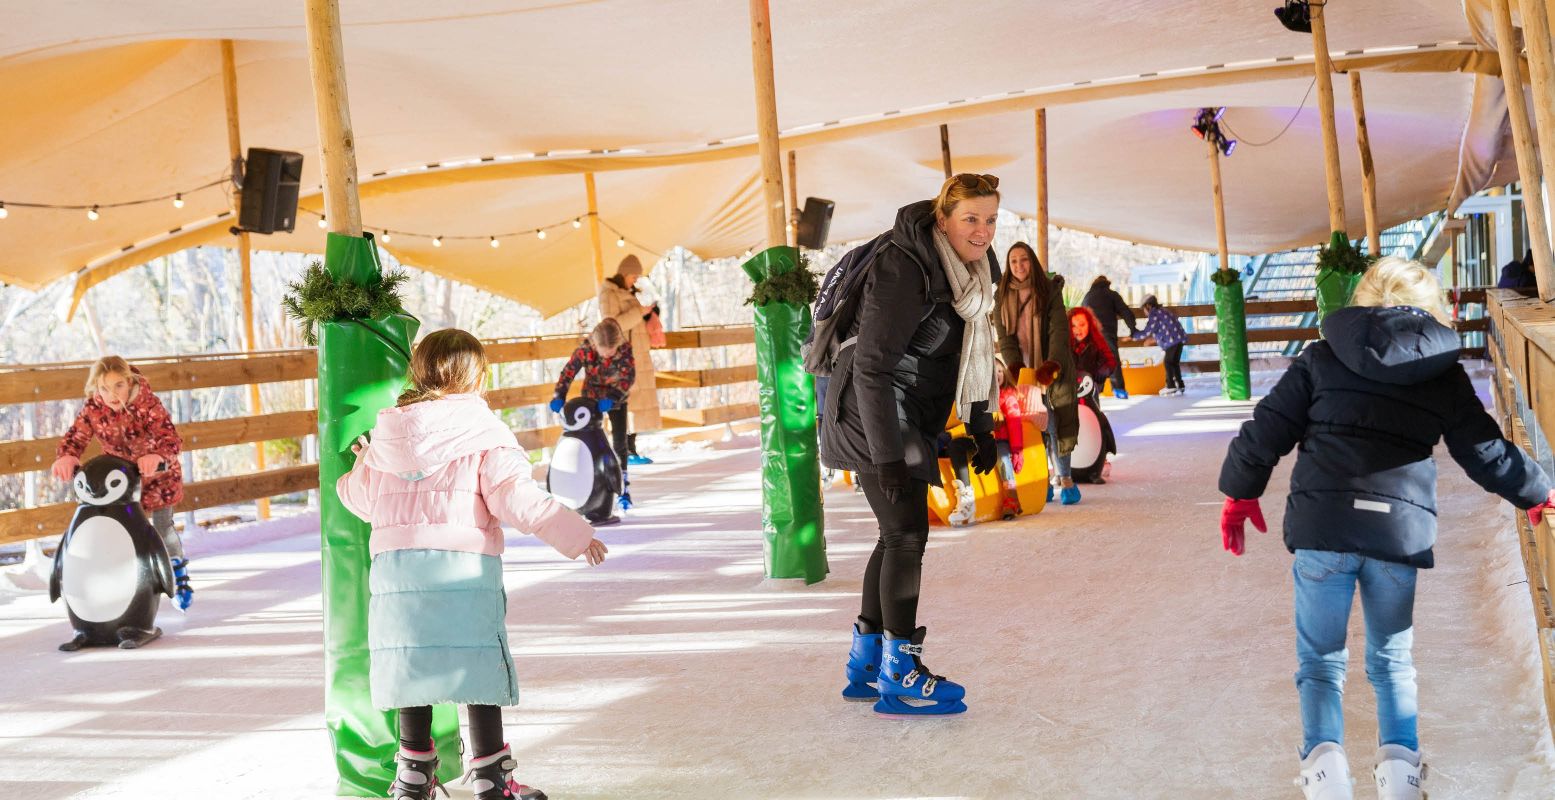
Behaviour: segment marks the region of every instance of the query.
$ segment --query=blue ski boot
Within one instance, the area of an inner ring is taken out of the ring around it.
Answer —
[[[171,564],[175,581],[175,591],[174,604],[181,611],[186,611],[191,606],[193,591],[190,585],[187,567],[189,563],[188,558],[173,558]]]
[[[880,697],[874,708],[877,713],[888,716],[939,716],[965,712],[967,708],[963,701],[965,693],[964,687],[930,671],[921,661],[922,645],[927,629],[919,626],[908,639],[889,632],[885,633],[880,675],[878,681]]]
[[[853,627],[852,643],[845,672],[849,683],[841,692],[845,700],[861,702],[877,700],[881,695],[874,684],[877,680],[882,655],[883,635],[879,628],[860,616]]]

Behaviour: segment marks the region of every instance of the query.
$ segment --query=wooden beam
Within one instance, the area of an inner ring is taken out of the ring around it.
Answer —
[[[1380,229],[1377,214],[1376,177],[1365,112],[1361,75],[1359,71],[1349,71],[1349,79],[1362,177],[1362,190],[1368,250],[1372,257],[1381,257]]]
[[[763,185],[763,194],[766,207],[766,241],[768,248],[786,245],[784,202],[781,161],[773,63],[773,50],[768,0],[749,0],[749,11],[751,28],[753,69],[757,117],[758,147]]]
[[[1338,142],[1335,121],[1335,102],[1332,81],[1333,68],[1328,48],[1324,4],[1311,4],[1310,9],[1320,116],[1324,149],[1325,171],[1329,212],[1330,231],[1345,231],[1346,219]]]
[[[707,347],[754,344],[754,328],[750,326],[731,326],[731,327],[674,331],[666,332],[667,349],[693,349]]]
[[[1535,272],[1539,295],[1546,302],[1555,301],[1555,268],[1552,264],[1551,250],[1542,191],[1542,173],[1524,94],[1516,32],[1512,24],[1509,0],[1492,0],[1498,54],[1502,65],[1502,74],[1513,136],[1520,181],[1524,188],[1523,197],[1527,234],[1533,251]]]
[[[596,284],[602,284],[605,279],[603,254],[598,210],[595,174],[587,171],[584,175],[589,231]]]
[[[1220,166],[1220,154],[1218,146],[1210,137],[1205,137],[1209,162],[1212,186],[1212,199],[1217,236],[1218,269],[1229,269],[1229,256],[1222,182]]]
[[[338,0],[306,0],[306,31],[321,154],[325,212],[330,232],[357,237],[362,235],[361,217],[357,187],[357,168],[349,105]]]
[[[150,360],[131,359],[130,363],[138,368],[150,382],[155,392],[309,379],[316,376],[316,353],[312,350],[292,350],[266,353],[176,357]],[[0,370],[0,405],[57,400],[74,400],[82,397],[89,364],[64,366],[36,365]]]
[[[177,426],[185,450],[197,450],[290,438],[298,438],[316,433],[316,413],[312,410],[305,410],[186,423]],[[0,442],[0,475],[47,469],[52,462],[61,437],[48,437]],[[85,462],[102,451],[95,439],[81,459]]]
[[[1555,176],[1555,56],[1552,52],[1550,20],[1547,11],[1548,0],[1521,0],[1520,7],[1532,88],[1536,135],[1543,176]],[[1555,244],[1551,252],[1555,255]]]
[[[942,161],[944,177],[948,179],[954,174],[953,171],[948,128],[948,124],[941,124],[939,127]]]
[[[797,162],[796,151],[790,150],[788,154],[788,178],[787,185],[789,201],[788,218],[788,241],[790,246],[798,247],[798,233],[801,214],[798,201],[797,180]]]
[[[1048,260],[1049,252],[1049,207],[1046,108],[1035,109],[1036,152],[1036,219],[1037,233],[1036,253],[1041,269],[1052,270]]]
[[[663,370],[655,372],[659,389],[694,388],[703,388],[748,382],[757,380],[757,369],[754,363],[720,368],[681,371],[677,370]]]

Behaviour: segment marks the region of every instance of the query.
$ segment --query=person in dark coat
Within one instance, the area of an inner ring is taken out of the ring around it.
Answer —
[[[1503,266],[1496,288],[1516,289],[1527,288],[1535,288],[1537,283],[1533,267],[1532,254],[1530,250],[1522,260],[1513,260]]]
[[[1356,288],[1352,306],[1329,315],[1322,323],[1323,338],[1303,351],[1231,443],[1218,482],[1227,498],[1222,516],[1223,546],[1235,554],[1243,552],[1243,522],[1265,529],[1258,502],[1278,461],[1299,445],[1284,514],[1284,545],[1294,554],[1295,616],[1299,669],[1296,675],[1304,731],[1301,778],[1311,798],[1329,781],[1348,783],[1341,701],[1346,668],[1346,626],[1357,585],[1365,608],[1367,673],[1375,691],[1379,724],[1378,780],[1417,784],[1425,776],[1419,753],[1412,622],[1417,569],[1433,567],[1437,520],[1435,445],[1444,438],[1450,455],[1479,486],[1541,516],[1555,498],[1549,478],[1527,454],[1504,438],[1459,362],[1460,337],[1450,328],[1438,282],[1424,266],[1401,258],[1384,258],[1368,270]]]
[[[1128,399],[1121,363],[1117,326],[1119,319],[1124,322],[1131,336],[1138,334],[1136,313],[1127,304],[1119,293],[1112,289],[1110,279],[1103,274],[1094,279],[1081,304],[1091,310],[1110,349],[1113,360],[1118,366],[1111,377],[1114,396],[1120,399]]]
[[[890,241],[874,258],[863,286],[857,317],[835,360],[820,428],[821,458],[828,467],[855,471],[878,523],[880,535],[865,571],[861,607],[850,666],[857,659],[861,671],[872,669],[870,652],[900,662],[902,645],[916,653],[925,633],[917,620],[921,568],[928,535],[928,486],[941,484],[935,446],[954,406],[976,445],[974,467],[980,474],[993,470],[997,460],[991,410],[997,398],[994,364],[996,346],[990,318],[998,264],[990,250],[999,201],[996,177],[964,174],[947,179],[937,198],[900,208]],[[929,680],[935,714],[963,711],[961,686],[934,676],[917,660],[913,671],[881,669],[878,709],[892,713],[926,713],[899,708],[898,694],[927,692],[919,677]],[[844,693],[852,699],[866,699],[871,689],[861,685],[861,695]]]

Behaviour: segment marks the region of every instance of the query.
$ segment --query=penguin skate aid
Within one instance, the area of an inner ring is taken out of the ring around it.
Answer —
[[[59,444],[50,473],[61,482],[71,483],[81,465],[80,458],[94,438],[107,454],[133,463],[140,478],[141,505],[162,541],[172,565],[175,583],[174,604],[181,610],[188,610],[194,597],[182,541],[175,528],[172,509],[183,497],[183,477],[179,457],[183,444],[166,408],[153,392],[148,380],[120,356],[105,356],[92,364],[84,388],[85,402]]]
[[[583,555],[591,566],[601,563],[608,552],[587,521],[540,488],[532,478],[528,456],[479,393],[488,365],[480,342],[464,331],[448,329],[431,333],[417,345],[411,359],[412,386],[394,407],[380,411],[370,439],[363,437],[351,448],[357,457],[352,470],[340,478],[335,489],[346,508],[371,524],[369,587],[370,689],[375,707],[400,710],[402,740],[392,797],[424,800],[436,792],[436,752],[430,737],[430,706],[457,702],[469,706],[471,772],[477,799],[545,796],[513,780],[516,763],[502,740],[500,708],[518,703],[518,681],[509,649],[502,564],[505,524],[537,537],[571,560]],[[482,509],[472,515],[469,499],[473,494]]]
[[[828,381],[820,427],[821,457],[826,466],[855,472],[881,531],[864,575],[860,609],[844,671],[846,700],[873,700],[877,713],[918,718],[965,712],[964,687],[930,671],[923,660],[926,631],[917,620],[922,569],[929,530],[928,487],[941,482],[934,446],[953,408],[980,449],[974,468],[984,474],[996,468],[993,410],[999,397],[994,368],[995,337],[991,320],[997,267],[990,251],[999,204],[997,177],[962,173],[945,181],[937,197],[900,208],[893,229],[869,243],[869,257],[844,257],[842,263],[856,266],[847,299],[829,313],[826,341],[816,340],[812,353],[835,380]]]
[[[1476,396],[1472,381],[1459,363],[1460,337],[1451,327],[1435,275],[1417,262],[1385,257],[1369,268],[1355,288],[1351,306],[1331,313],[1322,321],[1323,339],[1304,349],[1230,444],[1218,482],[1225,499],[1220,524],[1223,548],[1235,555],[1244,553],[1246,524],[1267,530],[1259,501],[1279,460],[1294,449],[1298,454],[1291,476],[1292,491],[1284,512],[1284,545],[1292,552],[1297,664],[1296,680],[1303,731],[1296,784],[1309,800],[1346,800],[1353,796],[1344,744],[1343,690],[1346,672],[1348,619],[1358,590],[1366,625],[1365,670],[1376,697],[1377,735],[1373,777],[1383,800],[1420,800],[1428,770],[1421,753],[1416,675],[1412,654],[1417,571],[1434,567],[1437,514],[1435,449],[1439,443],[1476,483],[1527,512],[1535,525],[1555,504],[1551,479],[1524,450],[1506,439]]]
[[[564,416],[564,438],[572,440],[559,443],[552,460],[554,490],[567,506],[579,510],[595,525],[612,524],[620,520],[612,513],[618,495],[620,510],[628,510],[633,503],[629,487],[628,467],[633,451],[634,435],[628,433],[628,403],[637,376],[636,361],[632,343],[614,318],[606,318],[591,331],[584,343],[574,351],[557,380],[550,409]],[[585,374],[581,398],[589,402],[568,404],[567,394],[580,369]],[[611,446],[605,446],[601,425],[605,414],[610,418]]]

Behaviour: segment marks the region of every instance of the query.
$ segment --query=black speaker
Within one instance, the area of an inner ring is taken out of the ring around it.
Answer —
[[[832,201],[808,196],[805,201],[797,232],[797,243],[800,248],[821,249],[825,247],[835,203]]]
[[[299,153],[257,148],[249,148],[242,181],[242,193],[238,227],[248,232],[270,234],[278,231],[292,232],[295,225],[303,158]]]

